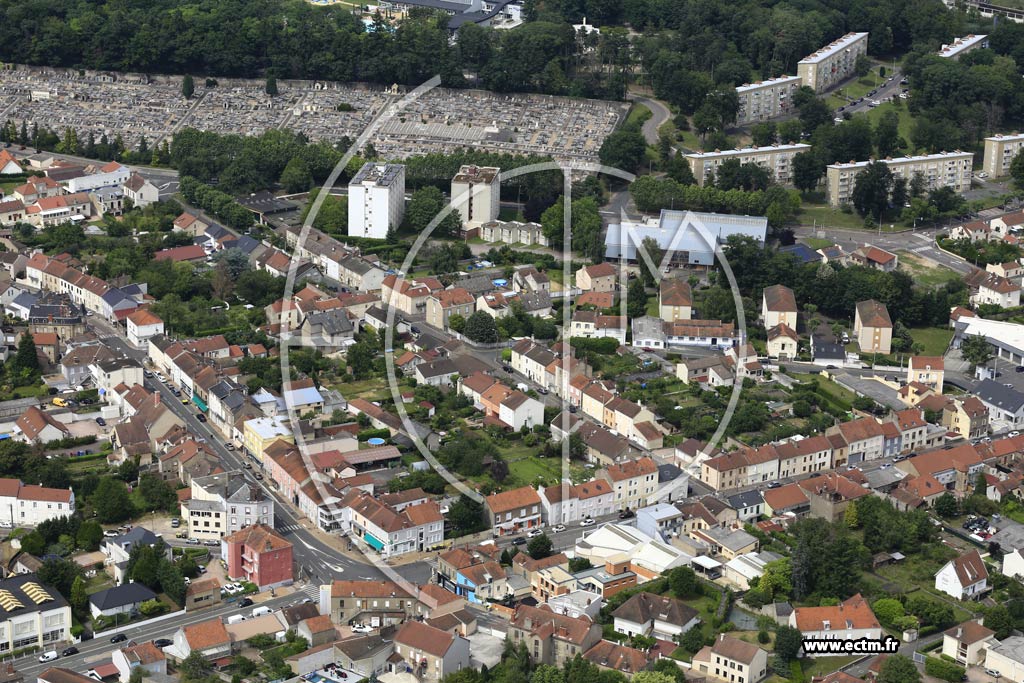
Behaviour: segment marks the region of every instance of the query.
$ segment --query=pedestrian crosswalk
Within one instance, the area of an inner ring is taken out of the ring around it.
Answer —
[[[304,527],[299,524],[290,524],[288,525],[280,525],[275,527],[277,531],[281,532],[288,533],[299,530]]]
[[[297,594],[301,593],[308,597],[313,598],[319,598],[319,585],[313,584],[307,584],[296,591]]]

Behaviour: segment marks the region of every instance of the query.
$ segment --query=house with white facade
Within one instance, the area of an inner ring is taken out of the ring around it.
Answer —
[[[935,575],[935,589],[961,600],[977,599],[989,590],[988,581],[988,570],[977,549],[972,550],[947,562]]]

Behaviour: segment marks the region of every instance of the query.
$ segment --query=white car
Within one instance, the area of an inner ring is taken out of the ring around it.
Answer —
[[[581,527],[588,527],[596,524],[595,520],[591,518],[587,518],[583,520],[582,520],[580,524]]]
[[[975,175],[975,176],[982,179],[986,179],[988,176],[988,174],[984,172],[980,172],[976,174]]]
[[[1010,437],[1014,437],[1019,436],[1020,432],[1015,430],[1016,431],[1013,431],[1009,432],[1008,436]]]
[[[373,632],[373,628],[368,626],[362,625],[352,625],[351,630],[355,633],[362,633],[367,634]]]
[[[986,668],[984,671],[986,674],[994,678],[1000,678],[1001,676],[1000,672],[990,668]]]
[[[905,92],[899,94],[899,98],[902,99],[907,99],[909,98],[909,94]]]
[[[527,534],[527,538],[531,538],[543,535],[544,531],[539,528],[530,530]]]
[[[119,531],[111,529],[112,530],[106,530],[103,532],[103,536],[109,538],[113,538],[121,535]]]
[[[59,654],[55,651],[46,652],[39,656],[38,661],[41,663],[45,663],[53,661],[59,658]]]
[[[552,529],[552,532],[557,533],[562,532],[566,530],[566,528],[564,524],[557,524],[559,525],[555,525]]]

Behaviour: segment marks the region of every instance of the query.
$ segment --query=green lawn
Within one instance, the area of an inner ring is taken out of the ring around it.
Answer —
[[[924,347],[923,355],[940,356],[944,354],[953,335],[953,330],[946,328],[916,328],[911,330],[911,335],[915,343],[921,343]]]
[[[820,676],[824,676],[838,670],[862,657],[859,655],[848,656],[822,657],[815,659],[804,658],[802,661],[805,680],[811,680],[815,677]]]
[[[878,70],[876,66],[868,76],[850,81],[827,96],[826,103],[833,109],[849,104],[851,99],[855,100],[859,98],[867,96],[868,92],[880,85],[885,80],[878,76]]]
[[[912,276],[916,284],[927,287],[939,287],[960,277],[957,273],[949,269],[926,260],[908,251],[902,250],[898,251],[900,261],[900,268]]]
[[[833,240],[822,238],[808,237],[806,238],[802,238],[800,241],[812,249],[816,250],[835,245]]]
[[[558,457],[552,458],[541,458],[537,456],[538,447],[515,446],[508,448],[499,448],[503,459],[509,464],[510,477],[515,479],[519,485],[534,485],[542,479],[549,484],[560,482],[562,476],[562,459]],[[511,484],[507,481],[503,485]]]
[[[840,210],[832,208],[826,204],[813,204],[803,203],[797,218],[801,223],[807,225],[815,224],[824,227],[832,227],[850,229],[864,229],[864,219],[855,213],[845,213]]]
[[[884,103],[868,111],[867,116],[873,127],[886,111],[895,111],[899,117],[898,131],[900,136],[907,142],[908,146],[911,145],[911,133],[913,128],[914,120],[913,116],[908,110],[905,99],[902,106],[897,106],[890,102]]]
[[[624,125],[634,125],[639,126],[652,117],[653,115],[649,108],[643,104],[635,103],[631,107]]]
[[[848,410],[857,396],[854,393],[831,380],[819,375],[811,374],[795,373],[790,375],[795,379],[801,382],[808,382],[817,381],[817,393],[827,399],[833,402],[837,407]]]

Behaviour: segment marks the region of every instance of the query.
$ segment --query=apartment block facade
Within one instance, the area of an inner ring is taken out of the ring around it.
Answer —
[[[993,178],[1009,175],[1010,171],[1010,165],[1015,157],[1024,147],[1024,134],[1016,134],[1006,135],[998,134],[984,139],[983,171]]]
[[[828,90],[848,78],[854,75],[857,58],[867,53],[868,38],[869,34],[865,33],[849,33],[801,60],[798,64],[798,74],[802,84],[808,86],[818,93]]]
[[[721,151],[699,152],[685,155],[698,184],[703,187],[723,163],[731,159],[736,159],[742,164],[753,163],[767,170],[773,179],[778,183],[784,185],[790,184],[791,176],[792,159],[797,153],[811,149],[810,145],[802,143],[774,145],[762,147],[752,147]]]
[[[951,187],[958,195],[970,189],[972,178],[973,153],[969,152],[954,151],[920,156],[894,158],[882,160],[897,178],[904,178],[909,182],[917,173],[922,175],[928,190],[944,187]],[[830,206],[835,207],[850,203],[857,175],[869,165],[870,161],[830,164],[826,172],[826,191]]]
[[[404,214],[405,166],[400,164],[388,164],[367,162],[351,180],[348,187],[348,232],[350,236],[382,239],[386,237],[389,230],[398,227]]]
[[[737,114],[737,124],[742,125],[748,123],[770,119],[790,113],[793,109],[792,100],[793,93],[802,85],[800,76],[783,76],[749,84],[744,84],[736,88],[739,101],[739,108]]]

